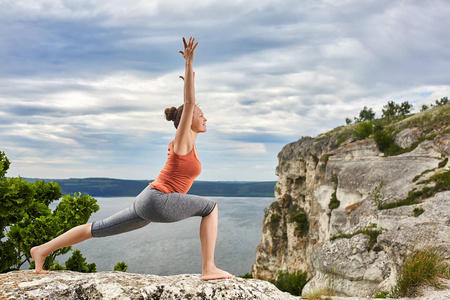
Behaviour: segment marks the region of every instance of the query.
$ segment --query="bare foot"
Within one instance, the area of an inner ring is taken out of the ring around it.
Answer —
[[[38,274],[47,274],[50,272],[48,271],[43,270],[43,265],[45,261],[47,255],[43,254],[39,251],[39,246],[35,246],[37,247],[33,247],[30,251],[30,253],[32,257],[35,262],[35,272]]]
[[[201,279],[207,281],[207,280],[222,279],[235,279],[235,276],[232,275],[227,272],[222,270],[215,267],[213,269],[207,270],[203,270],[202,276]]]

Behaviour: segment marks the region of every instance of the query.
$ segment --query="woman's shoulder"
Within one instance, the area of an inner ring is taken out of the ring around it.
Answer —
[[[169,151],[173,151],[175,154],[183,156],[191,153],[195,147],[195,143],[184,143],[174,140],[169,145]]]

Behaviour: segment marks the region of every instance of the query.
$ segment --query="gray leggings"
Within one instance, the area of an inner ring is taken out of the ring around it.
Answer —
[[[215,208],[216,202],[207,198],[193,195],[174,193],[165,194],[152,188],[149,184],[137,197],[132,206],[109,217],[100,221],[94,221],[92,225],[91,232],[93,237],[101,237],[119,234],[143,227],[151,222],[161,222],[166,223],[179,221],[190,217],[197,216],[205,217],[211,213]]]

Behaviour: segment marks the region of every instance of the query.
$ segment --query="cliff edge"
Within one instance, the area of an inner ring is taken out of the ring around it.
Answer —
[[[373,120],[373,134],[364,139],[354,137],[360,123],[340,128],[314,138],[307,137],[285,146],[278,156],[279,163],[276,172],[279,178],[275,188],[276,201],[269,208],[265,216],[261,242],[256,251],[256,260],[252,269],[253,277],[268,280],[276,279],[279,271],[294,273],[298,271],[305,271],[311,279],[303,289],[303,295],[320,289],[332,289],[340,296],[372,296],[381,291],[389,291],[395,284],[406,255],[418,248],[436,246],[443,248],[447,261],[450,256],[450,104],[411,116],[388,120]]]
[[[31,270],[17,271],[0,274],[0,299],[156,299],[172,299],[189,299],[194,300],[199,299],[266,299],[293,300],[299,298],[280,291],[273,285],[266,281],[251,279],[246,280],[239,278],[232,280],[224,280],[202,281],[199,275],[193,275],[161,276],[115,272],[81,273],[69,271],[52,271],[48,274],[36,274]]]

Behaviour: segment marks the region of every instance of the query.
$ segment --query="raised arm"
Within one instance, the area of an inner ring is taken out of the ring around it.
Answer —
[[[187,43],[183,37],[184,51],[180,51],[185,60],[184,90],[184,106],[181,118],[175,135],[174,144],[174,149],[175,153],[182,155],[189,153],[193,148],[196,136],[193,136],[191,129],[193,115],[195,107],[195,99],[194,76],[193,68],[194,52],[198,44],[199,43],[195,43],[195,39],[191,37]]]

